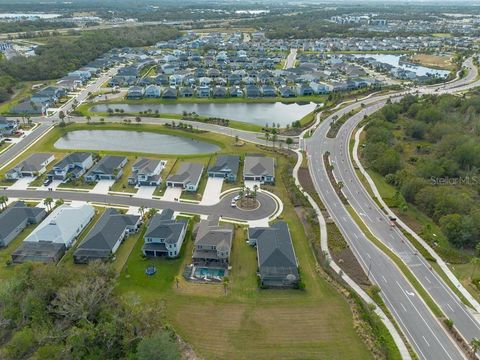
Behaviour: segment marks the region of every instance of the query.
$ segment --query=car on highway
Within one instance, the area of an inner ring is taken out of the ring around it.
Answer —
[[[49,178],[47,179],[43,182],[44,187],[45,186],[47,186],[51,184],[52,183],[52,179]]]
[[[231,207],[237,207],[236,200],[233,199],[231,202]]]

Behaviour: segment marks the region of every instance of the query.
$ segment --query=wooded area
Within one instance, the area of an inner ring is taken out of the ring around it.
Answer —
[[[0,102],[7,100],[14,90],[14,84],[21,81],[31,81],[57,79],[99,57],[106,52],[114,48],[148,46],[160,41],[176,38],[179,34],[178,30],[167,26],[160,25],[156,26],[128,27],[79,32],[78,37],[71,38],[67,37],[61,37],[37,48],[36,52],[37,56],[27,57],[16,57],[9,60],[4,59],[0,61]]]
[[[480,94],[474,94],[464,98],[450,95],[422,97],[407,96],[399,103],[386,105],[381,111],[373,115],[366,128],[366,145],[362,154],[369,167],[384,176],[385,180],[398,190],[397,198],[399,202],[406,201],[414,205],[438,224],[450,243],[459,248],[475,248],[480,240]]]
[[[0,284],[0,358],[5,360],[24,359],[50,360],[83,359],[127,359],[147,360],[162,359],[171,360],[180,358],[175,334],[168,330],[163,322],[162,304],[143,304],[136,296],[120,297],[114,293],[115,274],[110,265],[94,262],[82,271],[66,271],[64,267],[27,264],[16,270],[15,275]]]

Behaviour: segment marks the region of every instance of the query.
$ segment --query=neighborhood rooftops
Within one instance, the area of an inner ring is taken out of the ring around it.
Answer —
[[[28,207],[24,202],[18,201],[10,206],[1,213],[0,214],[0,246],[6,246],[29,224],[33,224],[37,223],[45,217],[46,213],[43,208],[35,207]]]
[[[46,242],[63,243],[67,248],[71,245],[76,237],[80,234],[81,230],[85,227],[94,215],[94,208],[90,205],[85,204],[85,205],[78,206],[62,205],[55,209],[24,241],[27,242]]]
[[[256,242],[259,273],[262,283],[267,286],[292,286],[299,282],[298,264],[293,247],[288,225],[284,221],[279,221],[270,227],[262,228],[249,228],[249,242]]]
[[[196,191],[203,171],[203,164],[193,163],[183,163],[180,167],[178,171],[174,175],[170,175],[167,180],[167,185],[170,186],[177,187],[181,186],[186,189],[192,191]]]
[[[84,263],[94,259],[107,259],[111,254],[115,253],[117,249],[124,237],[128,232],[137,230],[141,217],[138,215],[129,215],[120,213],[117,209],[108,208],[90,231],[87,236],[80,244],[74,253],[74,260],[78,263]]]
[[[209,176],[218,177],[224,177],[230,180],[235,180],[237,176],[239,165],[240,157],[237,155],[221,155],[223,156],[218,156],[216,161],[214,165],[210,166],[208,170]]]
[[[243,172],[244,180],[253,180],[257,181],[273,183],[275,174],[275,166],[274,159],[270,157],[258,156],[246,156],[244,163],[244,168]]]
[[[48,164],[53,161],[54,157],[52,154],[46,153],[36,153],[31,155],[26,159],[21,162],[17,165],[7,171],[5,175],[7,179],[15,179],[19,178],[23,176],[32,176],[37,175],[44,172]]]

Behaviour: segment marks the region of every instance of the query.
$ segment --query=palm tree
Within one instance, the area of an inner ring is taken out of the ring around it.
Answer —
[[[180,279],[179,276],[175,276],[175,281],[177,290],[179,287],[179,283]]]
[[[226,275],[224,278],[223,276],[223,282],[224,294],[227,295],[227,292],[229,283],[229,279]]]
[[[145,207],[143,206],[142,205],[139,209],[139,211],[143,219],[145,212]]]
[[[480,348],[480,339],[476,338],[473,338],[470,343],[471,348],[472,352],[472,355],[476,353]]]
[[[1,196],[0,198],[0,202],[2,209],[6,208],[6,206],[8,201],[8,197],[6,196]]]
[[[269,132],[266,132],[265,137],[266,141],[266,145],[268,146],[268,142],[270,138],[270,136]]]
[[[253,191],[252,196],[254,200],[255,200],[257,196],[258,186],[256,183],[253,188]]]
[[[66,116],[67,115],[63,112],[65,111],[60,111],[58,115],[59,118],[64,125],[64,120]]]
[[[45,198],[43,204],[46,206],[48,211],[52,210],[51,209],[51,204],[53,203],[53,199],[51,197],[47,197],[46,200]]]
[[[87,124],[89,124],[91,120],[91,116],[89,114],[86,118],[87,122]]]

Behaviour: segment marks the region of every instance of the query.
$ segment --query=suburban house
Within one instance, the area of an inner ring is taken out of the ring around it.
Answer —
[[[5,247],[29,224],[38,224],[46,215],[44,208],[34,207],[28,207],[24,202],[18,201],[6,208],[0,215],[0,247]]]
[[[270,157],[266,157],[260,155],[256,156],[246,156],[244,163],[243,177],[244,181],[258,181],[262,183],[270,184],[274,184],[275,180],[275,166],[274,159]]]
[[[67,250],[74,242],[79,235],[92,219],[95,213],[93,206],[87,204],[79,206],[62,205],[52,211],[42,222],[22,243],[12,254],[12,259],[14,263],[22,263],[27,261],[44,262],[58,262]]]
[[[127,99],[142,99],[145,94],[145,90],[143,87],[139,86],[133,86],[129,88],[127,92]]]
[[[218,226],[218,221],[201,220],[199,224],[195,241],[193,254],[192,258],[195,265],[208,266],[218,266],[227,267],[229,262],[233,238],[233,225]]]
[[[187,191],[197,191],[204,168],[203,164],[193,163],[183,163],[178,170],[175,175],[170,175],[167,179],[167,186],[174,187],[180,187]]]
[[[25,177],[34,177],[42,174],[46,171],[46,167],[54,160],[54,155],[47,153],[36,153],[31,155],[26,159],[21,162],[17,165],[10,169],[5,173],[5,178],[8,180],[16,180]]]
[[[85,176],[85,180],[88,182],[96,182],[100,180],[115,180],[115,181],[121,177],[123,172],[123,168],[126,164],[128,160],[127,157],[119,156],[115,156],[107,155],[97,162],[88,172]]]
[[[75,263],[87,263],[93,260],[101,259],[102,260],[108,260],[117,250],[123,240],[131,234],[137,232],[141,224],[141,216],[135,215],[122,214],[118,210],[111,208],[107,208],[103,214],[87,235],[85,239],[78,246],[73,255]]]
[[[298,263],[294,250],[288,226],[284,221],[278,221],[269,227],[249,228],[248,235],[248,240],[251,245],[256,245],[257,249],[258,273],[262,286],[273,287],[293,287],[298,285],[299,280]]]
[[[211,166],[208,170],[208,176],[211,177],[223,178],[229,182],[235,182],[237,179],[238,168],[239,168],[240,157],[236,155],[222,155],[217,157],[215,164]]]
[[[93,154],[86,152],[76,152],[65,156],[64,158],[54,165],[52,170],[47,174],[48,178],[54,180],[60,180],[64,181],[70,176],[74,179],[78,179],[89,169],[93,166]]]
[[[152,257],[164,257],[173,258],[179,255],[187,230],[187,221],[178,221],[174,219],[174,213],[172,209],[164,209],[161,214],[154,215],[150,221],[144,237],[144,244],[142,248],[142,252],[145,256]]]
[[[154,98],[159,98],[161,95],[161,87],[156,85],[150,85],[146,87],[145,92],[145,97]]]
[[[10,135],[14,133],[17,129],[18,127],[18,123],[14,120],[9,120],[6,118],[2,116],[0,116],[0,135]]]
[[[132,166],[132,172],[128,179],[128,183],[132,185],[158,186],[161,182],[161,173],[165,167],[167,162],[163,160],[154,159],[146,158],[139,158]]]

